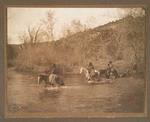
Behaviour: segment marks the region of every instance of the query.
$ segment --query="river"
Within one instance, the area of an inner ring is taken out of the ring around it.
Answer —
[[[87,113],[85,112],[92,113],[140,113],[144,112],[144,80],[139,78],[130,77],[126,78],[121,78],[109,81],[111,83],[106,83],[94,85],[90,85],[85,82],[85,77],[82,75],[78,75],[68,74],[64,75],[64,80],[65,86],[57,87],[48,86],[47,88],[43,87],[46,85],[37,83],[37,74],[29,72],[18,71],[13,68],[8,68],[7,77],[7,111],[12,113],[17,112],[40,113],[53,113],[57,112],[63,113],[61,112],[72,113]]]

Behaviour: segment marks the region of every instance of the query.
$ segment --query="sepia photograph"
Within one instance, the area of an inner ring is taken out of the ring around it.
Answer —
[[[5,117],[8,118],[18,117],[22,118],[27,117],[45,118],[62,117],[143,117],[147,115],[146,72],[146,24],[146,6],[64,6],[6,6],[5,21],[6,38],[5,40],[6,58],[5,103]]]

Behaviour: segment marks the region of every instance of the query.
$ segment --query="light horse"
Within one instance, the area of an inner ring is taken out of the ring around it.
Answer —
[[[66,85],[64,84],[62,76],[61,76],[54,74],[49,74],[51,75],[45,74],[40,74],[38,77],[38,83],[39,85],[42,81],[43,82],[45,83],[45,87],[49,84],[50,85],[54,85],[62,86]]]
[[[83,72],[85,74],[87,81],[94,81],[95,74],[97,74],[99,76],[100,73],[96,70],[92,70],[92,73],[90,75],[89,72],[86,68],[82,67],[81,66],[80,73],[79,72],[80,76]]]

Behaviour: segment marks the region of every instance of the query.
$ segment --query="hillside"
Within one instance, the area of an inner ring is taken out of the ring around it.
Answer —
[[[64,71],[73,71],[78,70],[78,67],[84,66],[86,67],[89,61],[92,61],[95,67],[100,69],[106,67],[109,60],[112,60],[119,71],[122,72],[127,69],[131,69],[134,63],[138,63],[140,70],[144,71],[143,64],[144,66],[144,57],[145,35],[145,18],[134,18],[128,15],[128,17],[118,20],[114,22],[111,22],[105,25],[97,27],[93,29],[90,29],[86,31],[77,33],[73,35],[68,36],[67,38],[63,38],[59,40],[50,42],[40,43],[33,47],[28,47],[27,49],[23,49],[18,55],[15,59],[15,66],[19,69],[26,70],[26,69],[34,71],[38,70],[43,71],[53,63],[63,67]]]

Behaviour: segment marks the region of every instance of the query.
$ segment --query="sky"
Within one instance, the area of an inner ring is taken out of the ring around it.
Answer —
[[[46,17],[46,11],[48,11],[50,9],[55,11],[56,13],[55,18],[56,16],[57,20],[54,27],[54,35],[56,40],[57,40],[62,37],[62,35],[61,30],[63,25],[66,24],[71,23],[72,20],[76,19],[80,20],[82,24],[85,24],[87,18],[93,17],[96,19],[95,23],[93,23],[91,24],[91,28],[97,27],[101,25],[108,24],[106,23],[111,22],[120,19],[117,15],[117,8],[47,8],[23,7],[7,7],[7,38],[12,40],[7,43],[12,44],[19,44],[21,43],[19,40],[18,36],[20,32],[27,31],[26,23],[30,23],[31,25],[31,27],[39,25],[41,19],[45,19]]]

